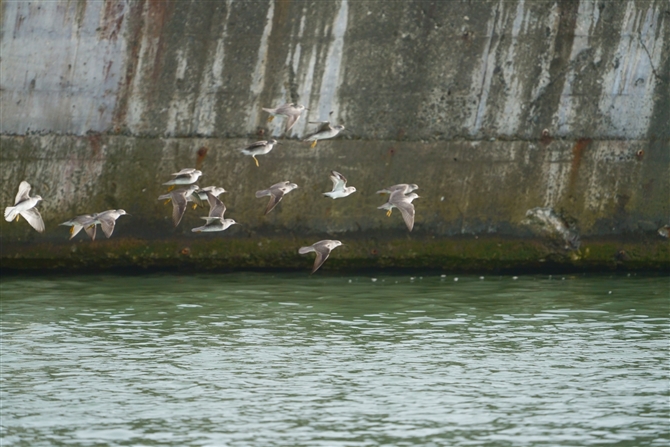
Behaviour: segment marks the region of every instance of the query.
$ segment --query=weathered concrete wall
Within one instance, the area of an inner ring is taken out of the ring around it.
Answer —
[[[0,221],[3,266],[15,265],[30,245],[34,260],[66,246],[67,228],[55,226],[73,215],[120,207],[133,215],[120,220],[113,239],[133,238],[134,244],[198,240],[189,232],[203,212],[189,210],[178,230],[171,229],[170,210],[156,200],[171,171],[202,165],[201,186],[219,184],[231,192],[223,196],[229,216],[244,224],[216,236],[217,244],[263,237],[270,241],[302,241],[325,235],[356,241],[346,256],[353,265],[384,265],[364,242],[373,237],[426,256],[487,259],[479,239],[511,238],[538,244],[569,262],[584,261],[583,249],[577,256],[545,242],[523,222],[528,208],[551,207],[574,224],[585,244],[604,244],[595,266],[637,259],[646,266],[668,263],[668,244],[655,231],[670,220],[670,6],[666,0],[607,2],[580,1],[402,2],[181,2],[64,0],[53,2],[3,2],[0,36],[1,154],[2,204],[11,204],[20,180],[28,180],[45,199],[40,206],[48,231],[41,236],[25,225]],[[282,135],[283,119],[268,124],[261,108],[287,101],[301,102],[310,109],[288,135],[297,140],[311,129],[306,121],[331,118],[348,126],[343,138],[319,144],[315,150],[290,138],[255,165],[236,150],[256,138]],[[400,181],[420,184],[415,232],[409,238],[399,215],[388,219],[376,207],[384,201],[373,191]],[[268,217],[263,217],[264,202],[253,197],[253,192],[285,178],[300,184]],[[327,175],[332,168],[342,172],[359,191],[347,199],[332,201],[319,195],[331,187]],[[279,242],[276,250],[243,265],[273,265],[269,260],[296,248]],[[446,246],[457,234],[470,239],[473,250],[454,255]],[[520,250],[511,265],[537,262],[547,254]],[[402,265],[415,265],[397,251],[388,257]],[[222,258],[225,244],[209,256]],[[627,253],[620,245],[641,243]]]

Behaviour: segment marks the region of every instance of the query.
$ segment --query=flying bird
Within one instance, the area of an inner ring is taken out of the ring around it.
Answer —
[[[336,171],[331,171],[330,178],[333,184],[332,191],[323,193],[323,195],[334,199],[346,197],[356,191],[356,188],[352,186],[350,187],[346,187],[347,179],[343,175]]]
[[[303,141],[312,141],[311,148],[314,148],[319,140],[332,138],[338,135],[341,131],[346,128],[342,125],[337,125],[333,126],[327,121],[323,122],[309,122],[315,124],[321,124],[318,130],[305,138]]]
[[[322,240],[317,242],[310,246],[302,247],[299,250],[299,254],[305,254],[311,252],[315,252],[316,256],[312,271],[312,274],[322,266],[329,256],[332,250],[337,247],[343,244],[338,240]]]
[[[246,155],[251,155],[255,162],[257,167],[259,166],[258,160],[256,158],[257,155],[264,155],[270,152],[273,148],[275,144],[279,144],[278,140],[272,139],[267,141],[265,140],[256,142],[250,145],[245,148],[241,149],[241,152]]]
[[[287,134],[296,123],[299,119],[303,111],[307,110],[304,105],[296,105],[293,103],[287,103],[274,108],[263,108],[263,110],[269,113],[268,122],[270,122],[274,119],[274,115],[282,115],[287,117],[285,133],[286,132]]]
[[[116,221],[119,217],[123,215],[127,215],[126,211],[122,209],[118,209],[116,210],[109,210],[98,213],[93,216],[90,223],[92,225],[100,224],[103,231],[107,238],[110,238],[114,230]],[[95,233],[94,231],[92,237],[94,240]],[[92,233],[87,233],[90,235]]]
[[[93,221],[94,215],[88,214],[77,216],[67,221],[58,225],[70,226],[70,240],[74,238],[83,228],[91,239],[95,241],[96,231],[96,225]]]
[[[203,226],[192,229],[192,232],[212,232],[223,231],[227,229],[232,225],[237,224],[236,220],[230,219],[224,219],[224,215],[226,208],[222,201],[210,192],[206,192],[208,202],[210,206],[210,211],[208,217],[201,217],[207,221]]]
[[[189,185],[195,183],[202,174],[202,172],[196,169],[190,168],[186,168],[176,173],[171,174],[174,178],[162,185],[170,185],[169,191],[171,190],[177,185]]]
[[[399,190],[403,191],[403,194],[407,194],[420,188],[415,184],[397,184],[378,191],[377,190],[376,194],[390,194],[395,191]]]
[[[198,185],[192,185],[187,188],[182,188],[174,190],[158,197],[158,200],[166,200],[166,205],[171,199],[173,206],[173,214],[172,214],[174,225],[176,228],[183,217],[187,203],[194,193],[199,189]]]
[[[285,194],[287,194],[298,187],[298,185],[294,183],[288,181],[284,181],[273,185],[269,189],[261,190],[256,192],[256,197],[259,198],[266,196],[270,196],[271,197],[266,208],[265,214],[267,215],[282,199]]]
[[[406,196],[401,188],[391,193],[387,202],[377,208],[387,210],[386,216],[390,217],[393,208],[398,208],[400,211],[408,229],[412,232],[415,216],[415,209],[412,203],[413,200],[420,197],[415,193],[411,193]]]
[[[39,212],[36,208],[37,203],[42,200],[42,196],[36,195],[30,198],[29,194],[31,186],[27,181],[21,181],[18,192],[16,196],[14,206],[5,207],[4,216],[7,222],[12,222],[14,219],[19,220],[19,216],[23,216],[26,221],[37,231],[41,233],[45,232],[45,226],[42,218]]]

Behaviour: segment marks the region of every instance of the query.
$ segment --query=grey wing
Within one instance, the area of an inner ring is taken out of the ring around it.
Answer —
[[[85,226],[85,230],[88,236],[91,237],[92,240],[95,240],[96,233],[96,229],[97,225],[95,224],[93,224],[86,227]]]
[[[106,214],[107,215],[99,216],[98,219],[102,229],[107,238],[111,237],[115,227],[116,220],[110,215]]]
[[[173,212],[172,216],[175,227],[178,226],[184,214],[186,207],[187,202],[185,196],[182,194],[173,194],[172,198],[173,208]]]
[[[330,175],[331,180],[333,183],[333,191],[339,190],[343,190],[346,186],[347,179],[341,174],[336,171],[331,171],[331,177]]]
[[[313,269],[311,273],[313,273],[320,268],[330,255],[331,250],[323,245],[316,243],[314,247],[316,254],[315,263],[314,261]]]
[[[19,186],[18,192],[15,199],[15,205],[25,200],[29,199],[29,194],[31,187],[31,186],[28,182],[24,181],[22,181]]]
[[[183,169],[177,173],[176,173],[170,174],[174,176],[179,176],[192,173],[196,170],[193,168],[185,168]]]
[[[250,145],[244,148],[243,150],[250,150],[255,148],[264,147],[267,145],[267,141],[263,140],[264,141],[260,141],[253,143]]]
[[[43,220],[38,210],[34,208],[29,209],[20,212],[20,215],[24,217],[29,224],[37,231],[41,233],[45,232],[45,228]]]
[[[403,200],[395,203],[396,207],[400,210],[404,221],[409,231],[412,231],[414,223],[415,215],[415,209],[413,204],[408,201]]]
[[[226,210],[226,208],[222,201],[209,192],[206,192],[208,202],[210,207],[210,211],[208,217],[213,218],[218,218],[223,219],[224,214]]]
[[[268,213],[274,209],[278,203],[282,200],[284,193],[284,192],[278,189],[274,189],[272,190],[271,191],[271,197],[266,208],[265,214],[267,215]]]
[[[290,184],[290,181],[283,181],[273,185],[269,188],[271,191],[279,188],[284,187]]]
[[[289,132],[294,125],[296,124],[299,119],[301,115],[299,114],[291,114],[286,116],[288,116],[288,118],[286,124],[286,128],[285,132]]]

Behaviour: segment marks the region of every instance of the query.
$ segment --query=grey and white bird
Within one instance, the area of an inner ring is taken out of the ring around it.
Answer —
[[[322,266],[329,256],[332,250],[339,246],[344,245],[338,240],[322,240],[317,242],[310,246],[302,247],[298,250],[299,254],[304,254],[312,252],[316,252],[316,256],[312,271],[312,274]]]
[[[303,141],[312,141],[311,148],[314,148],[319,140],[327,139],[332,138],[338,135],[341,131],[346,128],[342,125],[337,125],[333,126],[327,121],[322,122],[309,122],[315,124],[317,123],[321,125],[318,130],[305,138]]]
[[[346,197],[355,192],[356,188],[352,186],[350,187],[346,187],[347,179],[343,175],[336,171],[331,171],[330,178],[333,184],[332,191],[323,193],[323,195],[331,198],[336,199]]]
[[[123,215],[127,215],[126,211],[122,209],[118,209],[116,210],[107,210],[96,214],[92,217],[91,221],[91,225],[100,224],[103,231],[107,238],[110,238],[114,230],[116,221],[119,217]]]
[[[282,199],[285,194],[287,194],[298,187],[298,185],[294,183],[288,181],[284,181],[273,185],[267,189],[258,191],[255,193],[257,198],[265,197],[266,196],[270,196],[270,199],[266,208],[265,214],[267,215]]]
[[[303,111],[307,110],[304,105],[297,104],[291,103],[287,103],[279,106],[275,108],[263,108],[263,110],[269,113],[268,122],[271,122],[274,118],[275,115],[282,115],[287,117],[285,133],[286,132],[287,134],[296,123],[299,119]]]
[[[209,186],[204,188],[199,189],[189,196],[187,196],[187,202],[193,202],[193,209],[195,209],[199,206],[203,206],[203,202],[207,202],[207,192],[211,193],[216,197],[222,194],[227,192],[224,188],[215,186]]]
[[[398,208],[400,211],[408,229],[412,232],[415,216],[415,209],[412,203],[413,200],[420,197],[415,193],[411,193],[406,196],[401,188],[391,193],[387,202],[377,208],[387,210],[386,216],[390,217],[393,208]]]
[[[174,188],[175,185],[189,185],[195,183],[202,174],[202,172],[196,169],[190,168],[186,168],[176,173],[172,173],[173,179],[163,184],[164,185],[169,185],[172,187],[170,189]]]
[[[67,221],[58,225],[66,226],[70,226],[70,240],[74,238],[83,228],[86,232],[92,240],[95,240],[96,232],[96,225],[93,221],[94,216],[96,215],[88,214],[77,216]]]
[[[176,189],[158,197],[158,200],[166,200],[166,205],[168,201],[172,201],[173,209],[172,217],[173,217],[174,226],[177,227],[183,217],[187,204],[193,193],[199,189],[198,185],[190,185],[189,187]]]
[[[378,191],[377,190],[376,194],[390,194],[398,190],[402,190],[404,195],[409,193],[420,188],[415,184],[397,184]]]
[[[224,215],[226,208],[223,202],[210,192],[206,192],[207,199],[210,206],[210,211],[208,217],[201,217],[207,221],[203,226],[192,229],[192,232],[212,232],[223,231],[227,229],[232,225],[237,224],[236,220],[230,219],[224,219]]]
[[[279,144],[278,140],[273,139],[269,140],[264,140],[253,143],[245,148],[241,149],[241,152],[246,155],[251,155],[255,162],[257,167],[259,166],[258,160],[256,158],[257,155],[264,155],[270,152],[273,148],[275,144]]]
[[[5,207],[4,216],[7,222],[12,222],[14,219],[19,220],[19,216],[23,216],[26,221],[37,231],[41,233],[45,232],[45,226],[42,218],[39,212],[36,208],[37,203],[42,200],[42,196],[36,195],[30,198],[29,194],[31,186],[28,182],[22,181],[19,186],[18,192],[15,198],[14,206]]]

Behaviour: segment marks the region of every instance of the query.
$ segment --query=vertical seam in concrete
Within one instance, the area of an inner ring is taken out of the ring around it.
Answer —
[[[332,29],[333,39],[328,49],[324,71],[319,94],[319,107],[318,112],[319,120],[328,120],[329,114],[332,110],[336,117],[338,114],[338,106],[336,94],[339,87],[340,75],[343,57],[344,37],[347,29],[348,21],[348,4],[347,0],[342,0]]]
[[[257,55],[257,59],[251,81],[249,102],[250,104],[247,126],[247,131],[252,132],[257,124],[259,108],[257,100],[264,86],[265,69],[267,64],[268,54],[269,36],[272,31],[274,11],[275,6],[273,0],[270,0],[264,28],[261,38]]]
[[[482,55],[482,60],[479,72],[482,73],[480,89],[478,96],[478,102],[474,122],[470,132],[472,135],[476,135],[480,130],[487,101],[493,71],[490,67],[491,63],[491,58],[493,55],[493,63],[495,63],[495,50],[497,47],[497,42],[495,48],[491,48],[495,35],[496,25],[501,14],[502,0],[496,9],[491,25],[490,38]]]

